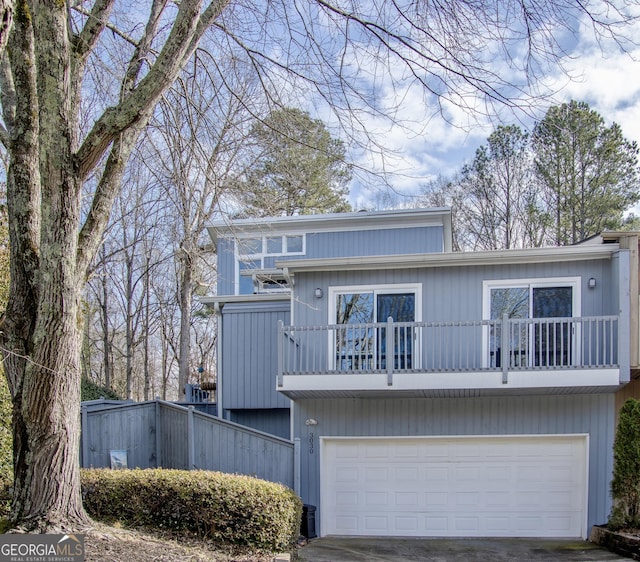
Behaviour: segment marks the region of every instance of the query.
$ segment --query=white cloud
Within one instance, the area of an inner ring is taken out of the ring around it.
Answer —
[[[473,158],[476,149],[483,144],[497,125],[515,123],[531,131],[535,118],[542,118],[549,106],[573,99],[586,102],[601,114],[606,123],[617,122],[627,138],[640,142],[640,49],[625,54],[614,41],[596,42],[585,20],[579,37],[562,37],[566,47],[572,49],[562,63],[572,79],[558,70],[540,78],[540,92],[544,94],[547,88],[558,93],[544,106],[538,106],[537,114],[504,112],[502,117],[485,107],[480,95],[466,94],[465,105],[478,109],[474,114],[454,102],[441,99],[439,103],[407,75],[407,69],[401,63],[384,69],[374,66],[374,59],[360,52],[342,61],[357,71],[364,91],[370,91],[376,86],[378,95],[376,101],[381,114],[390,113],[394,115],[394,121],[373,114],[359,115],[364,129],[378,140],[383,149],[376,151],[365,151],[354,142],[345,141],[358,165],[378,173],[395,172],[390,183],[400,193],[416,193],[421,184],[440,175],[448,176],[459,170],[463,164]],[[352,187],[351,200],[354,207],[364,207],[373,197],[363,184],[374,183],[359,176]],[[505,80],[523,78],[503,62],[497,62],[493,70]],[[330,122],[328,108],[319,113],[325,121]],[[630,36],[640,36],[640,24],[637,31],[631,29]]]
[[[387,162],[387,167],[393,163],[399,171],[411,171],[411,177],[401,175],[392,181],[394,186],[399,192],[414,193],[424,179],[433,178],[439,174],[450,175],[472,158],[476,149],[485,142],[497,123],[488,119],[471,116],[462,109],[451,104],[445,104],[444,116],[429,114],[433,107],[426,106],[419,92],[403,92],[406,101],[399,115],[409,121],[421,115],[424,120],[423,134],[416,135],[399,126],[393,127],[383,135],[384,139],[396,153],[394,159]],[[625,137],[640,143],[640,50],[631,53],[615,52],[601,53],[589,40],[577,44],[569,59],[565,62],[572,76],[570,81],[565,73],[547,77],[548,83],[559,90],[552,103],[562,103],[572,99],[586,102],[603,117],[608,126],[614,121],[620,125]],[[518,124],[530,130],[534,123],[532,118],[523,116]],[[540,108],[539,118],[543,116],[548,107]]]

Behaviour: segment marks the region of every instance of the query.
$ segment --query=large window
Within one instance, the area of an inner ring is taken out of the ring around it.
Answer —
[[[332,346],[335,352],[332,362],[337,370],[383,370],[387,368],[387,360],[393,360],[394,368],[409,369],[414,365],[416,352],[414,339],[415,327],[401,324],[416,322],[418,313],[419,287],[415,285],[404,285],[373,288],[366,287],[350,288],[335,288],[331,290],[333,307],[331,311],[330,323],[341,325],[334,330]],[[391,317],[393,321],[393,350],[388,343],[392,339],[385,326],[375,326],[375,324],[385,323]]]
[[[258,270],[263,270],[268,268],[267,262],[272,258],[288,255],[304,254],[305,238],[303,234],[289,235],[284,234],[258,237],[241,238],[236,241],[236,294],[251,294],[265,290],[289,290],[284,279],[272,277],[268,279],[264,278],[258,283],[252,273]]]
[[[564,278],[514,281],[486,281],[484,288],[485,319],[497,320],[489,327],[488,334],[489,362],[491,366],[501,367],[504,360],[508,360],[511,366],[566,366],[572,364],[575,354],[575,324],[569,319],[580,315],[579,278]],[[509,331],[505,340],[500,321],[506,316],[509,321]],[[503,349],[505,341],[508,342],[508,350]]]

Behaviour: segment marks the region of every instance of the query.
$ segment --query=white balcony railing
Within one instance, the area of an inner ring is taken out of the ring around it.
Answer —
[[[504,318],[496,320],[453,322],[395,322],[391,319],[384,323],[313,326],[279,326],[278,349],[278,381],[281,386],[283,376],[315,374],[358,374],[387,373],[390,377],[395,373],[502,371],[505,382],[508,371],[528,370],[601,369],[618,367],[618,316],[596,316],[592,317],[517,319]]]

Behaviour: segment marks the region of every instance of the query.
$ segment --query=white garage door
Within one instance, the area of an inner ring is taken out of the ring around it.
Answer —
[[[322,535],[540,537],[580,537],[586,534],[587,439],[585,435],[537,436],[427,438],[322,438],[321,494],[320,519]]]

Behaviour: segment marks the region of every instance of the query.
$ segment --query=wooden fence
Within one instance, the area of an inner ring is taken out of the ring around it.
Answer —
[[[293,442],[197,411],[192,407],[187,407],[159,400],[141,403],[102,401],[84,402],[82,408],[81,467],[103,468],[111,466],[112,453],[116,455],[121,451],[126,451],[127,467],[152,468],[199,469],[250,475],[266,480],[277,482],[298,490],[298,480],[296,468],[299,447]]]

